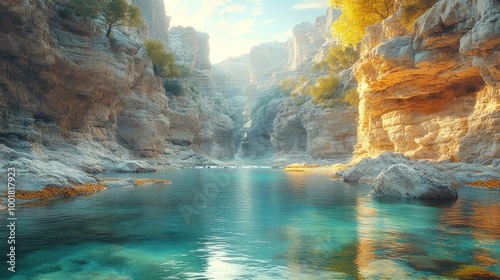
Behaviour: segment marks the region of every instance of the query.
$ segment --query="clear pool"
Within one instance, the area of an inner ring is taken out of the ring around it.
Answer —
[[[347,184],[320,174],[288,173],[276,169],[253,168],[232,169],[184,169],[145,174],[102,174],[103,177],[163,178],[173,180],[171,185],[160,184],[126,189],[112,189],[88,196],[17,206],[16,274],[8,272],[6,262],[2,262],[1,277],[16,279],[357,279],[412,279],[421,277],[450,276],[470,264],[500,274],[500,192],[476,188],[458,188],[460,197],[455,203],[435,204],[415,201],[385,200],[369,197],[370,186],[365,184]],[[4,261],[7,253],[7,230],[2,229],[0,247]],[[0,219],[6,222],[6,212],[1,212]]]

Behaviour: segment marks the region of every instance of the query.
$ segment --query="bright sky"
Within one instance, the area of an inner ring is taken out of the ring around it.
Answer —
[[[211,63],[217,63],[223,61],[226,57],[237,56],[249,52],[251,47],[264,42],[275,41],[285,41],[291,37],[293,26],[304,21],[313,21],[318,16],[325,15],[328,4],[327,0],[203,0],[165,0],[166,12],[171,18],[171,26],[192,26],[198,30],[209,34],[210,40]]]

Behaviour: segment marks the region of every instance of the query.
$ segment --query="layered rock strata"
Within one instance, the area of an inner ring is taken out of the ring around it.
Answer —
[[[500,98],[500,6],[497,0],[478,1],[450,0],[440,1],[418,19],[415,25],[415,32],[411,33],[398,21],[399,13],[368,29],[368,33],[363,40],[361,58],[356,65],[355,74],[359,83],[358,89],[361,100],[359,108],[358,141],[355,151],[356,160],[370,156],[375,156],[385,151],[401,153],[415,159],[443,160],[448,159],[487,164],[500,157],[500,115],[498,111]]]
[[[0,95],[0,166],[5,169],[12,167],[18,171],[18,189],[33,190],[42,188],[46,185],[65,186],[84,183],[96,183],[90,173],[105,171],[147,171],[163,165],[186,165],[211,163],[211,156],[226,156],[231,147],[232,121],[226,116],[220,116],[211,121],[215,111],[215,95],[202,100],[191,97],[196,94],[187,89],[185,97],[195,100],[182,110],[178,104],[171,106],[159,79],[154,74],[153,69],[142,42],[135,37],[135,31],[114,28],[109,39],[95,27],[95,22],[81,20],[65,13],[55,1],[21,2],[8,0],[0,2]],[[184,154],[176,153],[172,146],[174,142],[182,145]],[[201,112],[188,117],[186,110],[196,110]],[[182,135],[194,139],[186,146]],[[208,104],[205,109],[199,104]],[[187,123],[196,128],[186,127]]]
[[[351,156],[356,137],[356,110],[352,108],[324,108],[313,105],[310,101],[288,97],[282,94],[277,86],[285,78],[297,79],[302,75],[310,75],[310,69],[314,63],[324,59],[326,51],[333,41],[330,31],[331,24],[339,16],[339,12],[329,9],[326,16],[318,17],[314,23],[303,23],[294,27],[292,38],[286,43],[274,42],[265,43],[253,47],[248,56],[228,60],[215,66],[217,76],[216,87],[222,91],[226,97],[232,98],[226,89],[230,89],[234,92],[245,92],[246,98],[246,107],[243,112],[239,106],[238,114],[242,112],[247,118],[242,134],[240,154],[241,158],[272,158],[285,161],[302,160],[306,159],[315,161],[325,159],[340,158],[344,159]],[[350,84],[355,83],[354,78],[348,75],[343,83]],[[234,71],[237,65],[241,65],[244,70]],[[242,76],[244,72],[249,72],[250,78]],[[241,63],[248,58],[248,71],[246,65]],[[235,77],[225,73],[238,73]]]

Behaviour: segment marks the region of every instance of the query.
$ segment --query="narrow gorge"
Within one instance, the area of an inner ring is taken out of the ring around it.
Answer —
[[[472,279],[500,279],[500,4],[499,0],[342,0],[242,1],[120,0],[0,0],[0,183],[0,225],[1,278],[12,279]]]

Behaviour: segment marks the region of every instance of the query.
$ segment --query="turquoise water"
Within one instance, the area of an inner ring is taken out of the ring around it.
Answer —
[[[104,177],[166,178],[174,182],[169,185],[161,184],[136,188],[107,190],[94,195],[18,207],[16,274],[9,273],[4,260],[0,272],[3,278],[22,279],[360,279],[412,279],[421,277],[448,276],[464,265],[477,265],[500,275],[500,198],[500,192],[476,188],[459,188],[460,199],[453,203],[436,205],[413,201],[385,200],[369,197],[370,186],[364,184],[350,185],[323,175],[285,172],[273,169],[187,169],[145,174],[105,174]],[[1,242],[0,248],[4,259],[7,251],[6,242]],[[2,230],[0,240],[7,240],[6,230]],[[0,219],[6,221],[6,214],[1,212]]]

